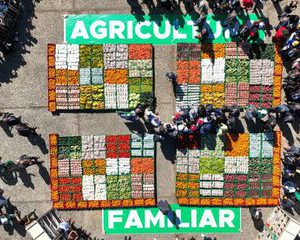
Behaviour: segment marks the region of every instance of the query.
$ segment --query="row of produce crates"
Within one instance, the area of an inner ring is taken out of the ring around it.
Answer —
[[[132,44],[128,45],[122,44],[86,45],[64,44],[48,44],[48,105],[49,111],[53,112],[57,110],[100,110],[131,109],[135,108],[137,104],[144,103],[151,106],[154,100],[153,49],[152,45],[143,44],[139,45]]]
[[[60,136],[53,134],[50,137],[50,155],[51,167],[50,171],[52,199],[54,207],[61,209],[97,208],[116,207],[149,206],[154,206],[156,202],[155,154],[155,146],[152,134],[138,135],[96,135],[74,136]]]

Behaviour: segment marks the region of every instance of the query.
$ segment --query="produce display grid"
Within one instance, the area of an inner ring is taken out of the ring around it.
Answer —
[[[213,135],[201,136],[201,147],[197,149],[177,149],[177,155],[176,194],[179,204],[185,205],[236,206],[249,206],[253,205],[266,206],[279,205],[280,190],[281,160],[280,156],[281,148],[281,137],[280,132],[268,133],[228,134],[222,139]]]
[[[141,206],[152,206],[156,205],[155,190],[155,144],[153,140],[153,135],[147,134],[143,136],[137,135],[102,135],[68,136],[64,137],[53,134],[49,135],[50,145],[50,166],[51,188],[51,196],[53,203],[53,207],[57,209],[84,209]]]
[[[145,103],[151,105],[153,101],[154,88],[153,71],[153,49],[152,45],[145,44],[137,45],[133,44],[127,45],[123,44],[85,45],[63,44],[48,44],[48,107],[49,111],[54,112],[57,110],[94,110],[117,109],[133,109],[139,103]]]
[[[282,60],[276,47],[272,44],[267,44],[259,56],[252,52],[250,45],[246,43],[239,45],[235,43],[229,43],[225,44],[177,44],[177,71],[176,104],[177,107],[187,107],[202,104],[212,104],[217,107],[237,105],[245,107],[251,104],[259,108],[271,108],[280,104],[281,100],[282,64]]]

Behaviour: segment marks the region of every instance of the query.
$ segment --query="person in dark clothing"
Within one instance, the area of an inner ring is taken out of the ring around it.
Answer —
[[[15,116],[11,113],[3,113],[2,116],[2,122],[6,123],[11,129],[14,125],[16,125],[21,122],[20,119],[21,121],[21,117],[17,117]]]
[[[154,133],[153,136],[153,141],[156,142],[163,142],[165,139],[166,138],[162,135],[158,133]]]
[[[296,155],[300,155],[300,147],[296,146],[291,146],[290,148],[286,149],[285,149],[287,153],[295,154]]]
[[[160,3],[161,1],[161,6],[167,10],[172,10],[172,4],[170,0],[161,0]]]
[[[227,125],[228,125],[228,129],[229,131],[234,129],[234,127],[236,124],[236,118],[232,116],[228,116]]]
[[[262,218],[262,214],[261,209],[260,209],[253,207],[251,208],[250,209],[251,216],[253,220],[261,220]]]
[[[199,105],[198,111],[198,115],[200,118],[204,118],[206,115],[206,109],[204,105]]]
[[[300,102],[300,90],[297,90],[297,91],[291,94],[290,97],[292,100],[296,102]]]
[[[207,106],[206,104],[206,116],[209,117],[211,116],[211,114],[214,110],[214,106],[212,104],[208,104]]]
[[[252,105],[248,105],[250,106],[246,109],[245,116],[245,118],[250,121],[251,120],[253,121],[257,116],[258,111],[256,107]]]
[[[294,116],[299,117],[300,115],[300,104],[294,104],[289,106],[290,108],[291,113],[295,114],[294,115]]]
[[[198,35],[197,35],[194,37],[200,40],[200,42],[201,42],[205,41],[208,37],[209,35],[207,27],[203,27],[200,31]]]
[[[143,104],[138,104],[135,109],[134,112],[135,110],[136,116],[138,116],[140,118],[144,118],[145,110],[145,106],[141,105]]]
[[[268,132],[269,131],[273,131],[275,127],[277,124],[276,118],[273,116],[269,116],[268,120],[267,121],[264,126],[264,131]]]
[[[284,11],[283,14],[287,14],[285,15],[292,13],[297,7],[298,2],[296,1],[292,1],[284,7]]]
[[[166,75],[167,79],[173,83],[174,81],[176,84],[177,76],[174,72],[173,72],[167,72]]]
[[[240,116],[240,108],[236,105],[232,106],[229,108],[229,116],[231,116],[237,118]]]
[[[167,200],[160,200],[158,204],[158,207],[161,212],[165,215],[166,214],[170,211],[171,211],[171,209],[170,205]]]
[[[282,121],[286,123],[290,123],[294,121],[294,117],[292,113],[288,112],[283,116]]]
[[[281,104],[274,108],[274,110],[276,114],[276,119],[283,119],[288,112],[290,111],[289,106],[285,104]]]

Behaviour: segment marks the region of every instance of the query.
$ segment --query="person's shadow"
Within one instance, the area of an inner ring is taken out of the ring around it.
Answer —
[[[47,154],[49,152],[45,141],[42,137],[41,135],[36,135],[32,136],[27,136],[28,139],[31,144],[35,146],[38,146],[43,154]]]
[[[175,144],[176,140],[168,136],[167,135],[165,141],[162,141],[161,144],[161,150],[165,158],[166,159],[170,161],[171,161],[172,164],[175,164],[176,156],[176,148]]]
[[[37,165],[39,168],[39,173],[47,185],[50,185],[50,176],[48,171],[46,167],[44,166],[42,165],[44,164],[39,164]]]
[[[13,173],[9,173],[1,174],[0,177],[3,182],[8,185],[14,185],[18,182],[18,178],[16,172],[11,172]]]
[[[34,186],[32,182],[31,176],[35,176],[36,175],[27,172],[26,169],[19,169],[19,177],[23,183],[25,187],[34,189]]]
[[[167,212],[166,215],[171,223],[177,228],[175,229],[179,229],[179,226],[181,222],[179,218],[177,216],[175,212],[175,211],[170,210],[170,211]]]
[[[11,128],[6,124],[1,121],[0,122],[0,126],[6,134],[8,137],[13,137],[13,135],[11,131]]]

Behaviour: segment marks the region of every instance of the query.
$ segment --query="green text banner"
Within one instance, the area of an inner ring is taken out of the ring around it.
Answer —
[[[157,234],[180,233],[239,233],[241,230],[241,208],[211,208],[189,207],[182,207],[176,204],[172,204],[172,213],[164,216],[158,208],[147,208],[125,209],[107,209],[103,210],[102,220],[104,234],[139,234],[148,233]]]
[[[179,15],[149,15],[141,16],[112,14],[110,15],[66,15],[64,20],[65,36],[65,42],[73,44],[147,44],[165,44],[163,45],[182,43],[197,43],[200,41],[194,37],[197,35],[197,27],[194,26],[195,18],[189,15],[185,16]],[[222,23],[226,18],[226,16],[216,16],[211,14],[207,16],[207,22],[209,25],[209,42],[216,43],[222,43],[231,42],[230,29],[224,28],[222,27]],[[250,14],[248,20],[256,20],[257,18],[255,14]],[[260,30],[260,38],[264,39],[264,33]],[[245,19],[239,19],[241,24],[247,20]]]

